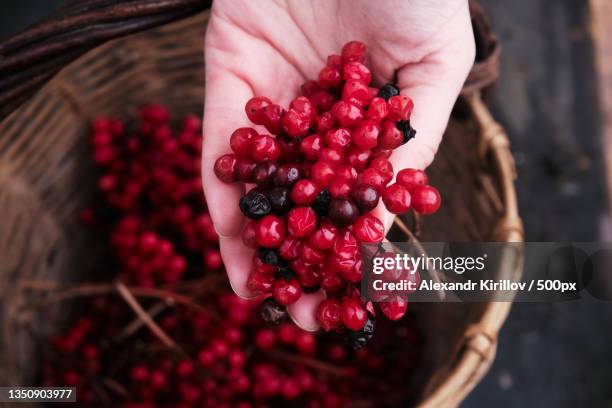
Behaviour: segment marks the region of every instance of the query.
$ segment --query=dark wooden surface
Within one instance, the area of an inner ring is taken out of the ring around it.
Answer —
[[[593,241],[599,239],[601,218],[605,210],[605,176],[602,153],[598,99],[592,40],[589,29],[590,17],[588,0],[481,0],[493,18],[493,25],[501,39],[503,51],[501,80],[490,96],[494,113],[509,132],[518,166],[519,179],[517,185],[521,212],[526,228],[526,241]],[[573,302],[560,304],[516,304],[500,336],[498,356],[491,371],[465,403],[463,407],[610,407],[612,399],[612,304],[590,302]]]
[[[587,0],[483,0],[504,47],[501,81],[490,96],[494,112],[510,133],[519,171],[518,189],[521,212],[525,222],[527,240],[561,240],[586,241],[598,239],[600,220],[605,207],[605,184],[600,137],[600,123],[592,40],[589,33],[589,9]],[[501,334],[498,355],[492,370],[462,406],[467,407],[612,407],[612,305],[582,302],[562,304],[516,304]],[[28,25],[60,4],[61,0],[10,0],[3,3],[0,15],[0,40]]]

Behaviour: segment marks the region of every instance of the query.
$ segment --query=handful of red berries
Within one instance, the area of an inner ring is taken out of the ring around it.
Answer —
[[[362,301],[357,284],[361,279],[359,243],[380,243],[385,237],[384,225],[373,213],[381,198],[386,209],[393,214],[403,214],[412,209],[421,214],[433,214],[440,206],[440,195],[421,170],[401,169],[392,185],[394,170],[389,158],[393,150],[410,141],[417,134],[409,122],[414,103],[408,96],[400,95],[398,87],[389,83],[380,88],[371,87],[372,74],[365,64],[366,48],[362,42],[352,41],[343,46],[341,55],[331,55],[316,81],[309,81],[302,85],[302,95],[291,101],[288,110],[262,96],[251,98],[245,106],[246,115],[254,124],[263,126],[271,134],[262,134],[250,127],[235,129],[230,138],[231,153],[218,158],[214,167],[217,177],[226,183],[239,182],[256,185],[239,201],[240,210],[251,220],[242,232],[245,245],[256,250],[248,285],[253,292],[261,294],[271,293],[277,304],[286,306],[296,302],[302,294],[323,289],[328,298],[319,305],[318,318],[325,331],[344,327],[362,334],[358,343],[370,336],[373,329],[373,308]],[[401,318],[407,309],[404,301],[381,306],[383,313],[393,320]]]

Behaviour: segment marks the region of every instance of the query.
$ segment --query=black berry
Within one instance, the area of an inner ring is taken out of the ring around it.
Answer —
[[[373,187],[367,184],[360,184],[353,188],[351,194],[351,198],[361,213],[365,213],[375,208],[378,204],[380,196],[379,192]]]
[[[287,319],[287,312],[286,308],[278,304],[273,298],[269,297],[262,302],[260,306],[260,314],[263,320],[267,323],[273,325],[278,325]]]
[[[266,215],[270,213],[271,209],[271,205],[268,199],[264,194],[256,190],[252,190],[240,199],[239,206],[244,215],[249,218],[256,220],[262,218]]]
[[[268,199],[270,203],[272,212],[278,215],[283,215],[289,211],[292,207],[292,203],[290,199],[290,192],[288,188],[280,187],[276,187],[269,190],[266,194]]]
[[[312,206],[316,213],[319,217],[326,216],[328,213],[329,206],[332,200],[332,197],[330,193],[327,189],[323,189],[317,196]]]
[[[260,247],[257,252],[259,257],[262,262],[268,264],[272,265],[277,266],[282,263],[282,259],[276,250],[267,248]]]
[[[336,225],[345,226],[354,224],[354,223],[359,216],[359,211],[356,205],[352,201],[347,199],[336,198],[331,201],[329,207],[328,216]]]
[[[366,346],[368,342],[373,336],[375,328],[375,320],[373,316],[369,315],[365,325],[362,329],[357,331],[347,330],[346,335],[346,342],[348,346],[355,350],[361,349]]]
[[[393,84],[392,83],[388,83],[381,87],[378,93],[378,96],[386,100],[387,100],[393,96],[399,95],[399,88]]]
[[[412,128],[409,121],[400,121],[396,123],[396,127],[403,133],[403,139],[402,144],[406,143],[410,140],[416,137],[416,129]]]

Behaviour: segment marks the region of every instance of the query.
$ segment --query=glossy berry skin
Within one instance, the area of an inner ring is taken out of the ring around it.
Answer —
[[[372,210],[377,206],[379,201],[380,195],[377,189],[367,184],[360,184],[355,186],[351,192],[351,198],[359,210],[362,214]]]
[[[285,238],[286,232],[284,221],[276,215],[267,215],[258,221],[255,231],[256,232],[255,236],[259,245],[266,248],[273,248],[279,246]]]
[[[389,212],[396,214],[402,214],[406,212],[410,209],[411,201],[411,196],[407,188],[397,182],[387,187],[382,194],[382,198],[385,205]]]
[[[310,180],[305,179],[301,179],[294,185],[291,191],[291,199],[294,203],[298,205],[302,205],[306,206],[312,204],[320,191],[320,189],[315,183]]]
[[[251,154],[252,158],[257,162],[270,161],[274,161],[278,159],[281,152],[280,147],[278,143],[274,138],[269,135],[257,135],[252,139],[251,144],[252,149]]]
[[[338,230],[336,226],[331,222],[327,219],[322,219],[319,226],[308,238],[308,241],[310,245],[317,249],[322,250],[326,250],[332,247],[338,235]]]
[[[243,214],[247,217],[251,219],[256,220],[260,219],[270,213],[271,209],[271,205],[266,195],[256,190],[252,190],[241,198],[239,202],[239,207]]]
[[[266,187],[272,184],[272,178],[276,172],[278,168],[277,163],[270,161],[266,161],[261,163],[258,163],[253,172],[254,182],[260,187]]]
[[[343,70],[343,79],[346,81],[355,80],[367,85],[371,82],[372,78],[371,72],[365,65],[360,62],[356,61],[352,61],[344,65]]]
[[[380,309],[387,318],[393,321],[396,321],[402,318],[406,313],[408,305],[408,302],[401,300],[391,302],[380,302],[379,305]]]
[[[363,172],[359,178],[359,184],[366,184],[371,186],[379,191],[382,191],[385,185],[385,178],[377,169],[373,168],[367,168]]]
[[[331,220],[337,225],[344,226],[353,224],[359,215],[359,211],[356,206],[352,201],[348,199],[335,198],[331,200],[328,211],[328,215]]]
[[[294,138],[301,137],[305,136],[308,132],[310,125],[310,117],[301,114],[293,109],[291,109],[283,116],[282,123],[283,129],[286,134]]]
[[[369,120],[365,120],[357,126],[353,132],[353,143],[359,147],[365,150],[371,149],[377,146],[378,142],[378,136],[380,131],[380,127],[375,121]]]
[[[278,304],[283,306],[287,306],[294,303],[301,297],[302,293],[301,286],[298,281],[294,278],[289,279],[281,278],[274,283],[272,290],[272,294],[274,299]]]
[[[311,168],[311,173],[310,177],[313,182],[320,188],[327,188],[335,176],[334,167],[329,163],[324,161],[320,161],[313,164]]]
[[[348,129],[344,128],[336,128],[328,131],[325,136],[325,140],[327,144],[327,146],[336,149],[342,150],[350,144],[351,140],[351,134]]]
[[[402,170],[397,174],[396,179],[397,183],[404,185],[411,193],[417,186],[423,185],[427,185],[429,182],[427,175],[424,171],[415,169],[408,168]]]
[[[356,169],[357,172],[364,170],[371,155],[371,150],[364,150],[355,146],[350,146],[346,151],[345,156],[344,163]]]
[[[332,114],[337,122],[343,127],[347,128],[351,128],[359,124],[363,120],[364,114],[363,109],[359,106],[351,102],[342,100],[338,102],[333,105],[332,110]]]
[[[298,258],[298,248],[301,241],[297,238],[290,234],[288,234],[285,239],[278,248],[278,252],[280,256],[284,259],[289,261]]]
[[[319,134],[315,134],[304,138],[300,144],[299,150],[305,158],[309,160],[314,161],[318,158],[319,152],[323,147],[323,139]]]
[[[391,83],[387,83],[379,90],[378,95],[380,97],[387,101],[392,97],[398,95],[399,95],[399,89],[396,85]]]
[[[352,41],[343,45],[341,52],[341,60],[343,64],[355,61],[363,63],[365,62],[366,47],[364,43],[357,41]]]
[[[356,80],[347,80],[343,88],[342,97],[344,101],[350,102],[356,105],[361,107],[366,106],[369,102],[372,96],[369,89],[367,85],[360,81]]]
[[[382,124],[382,128],[380,133],[379,142],[379,147],[386,149],[395,149],[403,144],[404,136],[402,132],[397,127],[395,123],[391,121],[385,120]]]
[[[407,96],[403,95],[398,95],[391,97],[388,101],[388,106],[389,112],[388,116],[389,120],[396,121],[409,121],[414,105],[412,99]]]
[[[280,106],[276,104],[271,104],[266,106],[261,109],[262,123],[270,133],[275,135],[280,133],[282,129],[282,118],[285,113],[284,109]]]
[[[272,182],[275,186],[284,187],[290,187],[301,178],[301,172],[300,167],[296,165],[291,163],[287,163],[280,166],[274,175]]]
[[[290,199],[290,194],[288,188],[280,187],[276,187],[267,191],[266,194],[271,206],[271,211],[275,214],[279,215],[283,215],[287,213],[292,207],[292,203]]]
[[[352,186],[352,182],[347,180],[343,178],[334,178],[329,186],[329,191],[331,195],[335,198],[348,198],[351,192]]]
[[[394,170],[393,172],[393,167],[390,161],[386,157],[382,156],[378,156],[371,160],[369,167],[374,168],[379,171],[379,173],[383,176],[385,185],[389,183],[393,178]]]
[[[441,204],[441,198],[439,193],[437,189],[429,185],[424,185],[422,186],[418,186],[414,189],[412,193],[413,207],[415,211],[423,215],[430,215],[436,212],[439,208]]]
[[[225,183],[231,183],[236,181],[237,177],[237,164],[238,162],[236,154],[227,154],[222,156],[217,159],[214,165],[214,172],[218,179]]]
[[[238,180],[244,183],[252,183],[255,181],[254,174],[257,164],[254,160],[247,158],[239,158],[236,166],[237,176]]]
[[[231,135],[230,138],[230,145],[231,149],[235,152],[237,156],[242,157],[250,157],[251,145],[251,140],[259,134],[253,129],[248,127],[237,128]]]
[[[333,88],[337,88],[342,82],[342,75],[337,67],[331,66],[323,67],[319,73],[318,79],[318,83],[322,88],[326,89]]]
[[[378,243],[383,241],[384,237],[384,227],[382,222],[376,217],[370,214],[364,214],[355,221],[354,230],[354,235],[360,242],[369,243]]]
[[[272,104],[272,102],[266,97],[259,96],[251,98],[246,104],[245,107],[245,111],[249,119],[254,123],[259,125],[263,125],[265,119],[262,113],[262,109]]]
[[[317,249],[313,247],[306,241],[302,241],[298,248],[299,258],[303,260],[307,263],[315,265],[324,262],[326,256],[324,252]]]
[[[341,323],[340,312],[340,308],[341,306],[340,301],[333,299],[327,299],[320,303],[317,309],[316,316],[317,320],[321,326],[325,331],[333,330],[339,327]]]
[[[250,274],[246,284],[248,289],[255,294],[259,294],[268,293],[272,290],[274,283],[274,277],[272,274],[262,273],[253,270]]]
[[[358,300],[353,298],[349,298],[342,301],[340,308],[340,315],[342,323],[348,328],[354,331],[361,330],[365,325],[368,318],[366,309],[362,306]]]
[[[378,97],[374,97],[370,102],[366,115],[366,118],[377,122],[381,122],[388,114],[388,106],[386,101],[382,98]]]
[[[296,207],[290,211],[287,217],[287,227],[290,234],[297,238],[303,238],[310,234],[316,229],[318,220],[315,211],[310,207]]]
[[[242,241],[248,248],[256,249],[259,246],[256,240],[255,235],[256,222],[251,221],[251,222],[246,223],[243,230],[241,235]]]
[[[334,148],[327,148],[327,147],[320,150],[318,157],[319,161],[328,163],[334,166],[336,166],[342,163],[344,159],[344,155],[342,151],[338,149]]]
[[[296,112],[309,120],[309,125],[312,126],[316,124],[318,117],[315,109],[313,105],[308,98],[304,96],[301,96],[294,99],[290,104],[290,109]]]

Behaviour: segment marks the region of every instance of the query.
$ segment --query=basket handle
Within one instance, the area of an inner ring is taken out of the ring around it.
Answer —
[[[66,65],[91,49],[110,40],[187,17],[210,7],[212,0],[73,0],[44,20],[19,34],[0,44],[0,121],[24,102]]]

